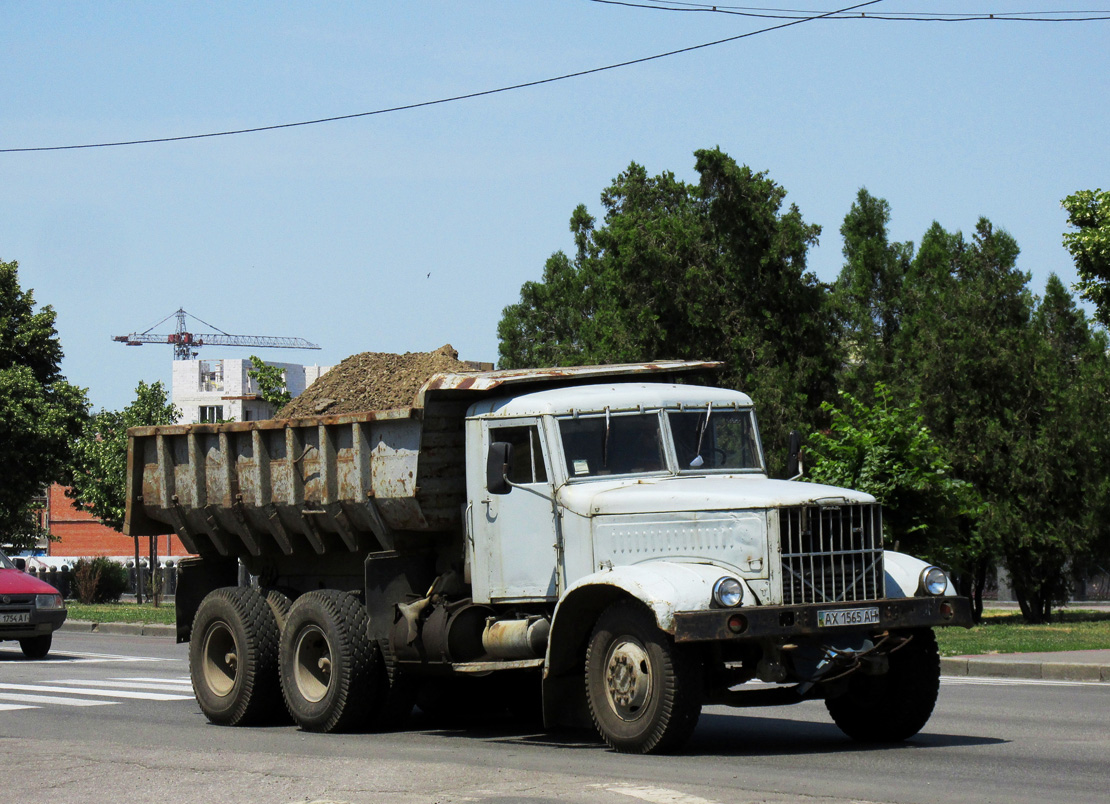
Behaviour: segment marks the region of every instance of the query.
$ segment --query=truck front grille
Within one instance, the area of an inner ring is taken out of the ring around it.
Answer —
[[[845,504],[841,505],[815,505],[780,509],[783,603],[787,605],[872,600],[884,597],[884,579],[881,506],[874,504]]]

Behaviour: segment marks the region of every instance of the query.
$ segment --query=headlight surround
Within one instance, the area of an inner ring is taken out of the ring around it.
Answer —
[[[739,580],[730,576],[726,576],[717,580],[713,586],[712,599],[717,605],[726,608],[738,607],[743,598],[743,586]]]
[[[946,592],[948,585],[948,578],[945,572],[938,567],[931,566],[926,568],[922,571],[919,588],[922,593],[932,596],[939,596]]]
[[[38,610],[55,610],[64,608],[64,601],[60,594],[40,594],[35,596],[35,605]]]

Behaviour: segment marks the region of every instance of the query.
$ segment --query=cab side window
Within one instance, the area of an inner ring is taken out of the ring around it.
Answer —
[[[514,456],[509,480],[514,483],[527,484],[547,482],[548,478],[537,425],[511,427],[491,428],[489,432],[489,442],[507,442],[512,444]]]

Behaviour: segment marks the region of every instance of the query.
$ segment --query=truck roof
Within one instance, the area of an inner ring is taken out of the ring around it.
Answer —
[[[621,412],[680,408],[684,406],[704,411],[708,402],[716,408],[749,408],[752,403],[748,396],[738,391],[705,386],[647,382],[618,382],[542,390],[508,397],[499,397],[480,401],[471,406],[468,415],[473,416],[492,414],[504,416],[590,414],[606,411]]]

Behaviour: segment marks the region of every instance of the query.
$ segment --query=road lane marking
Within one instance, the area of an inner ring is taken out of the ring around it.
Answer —
[[[594,788],[635,798],[655,804],[720,804],[717,801],[687,794],[678,791],[656,787],[619,783],[617,784],[606,784],[590,785]]]
[[[0,712],[6,711],[10,711],[32,709],[38,708],[39,707],[25,705],[7,704],[0,703]]]
[[[31,704],[48,704],[79,707],[113,705],[115,701],[106,701],[77,698],[65,698],[54,696],[13,693],[0,691],[0,700]]]
[[[38,664],[87,663],[105,663],[166,662],[179,661],[179,659],[96,653],[57,649],[45,658],[35,660],[21,659],[19,665]]]
[[[159,701],[191,700],[194,696],[151,692],[142,692],[118,689],[106,689],[91,687],[75,687],[71,688],[43,685],[0,683],[0,691],[7,690],[25,692],[63,693],[73,693],[127,699]],[[78,683],[89,684],[88,680]]]
[[[166,692],[185,692],[192,693],[191,685],[174,682],[158,682],[134,681],[127,679],[101,680],[92,681],[86,680],[67,679],[50,681],[49,684],[78,685],[85,685],[93,683],[102,688],[139,689],[156,690]]]

